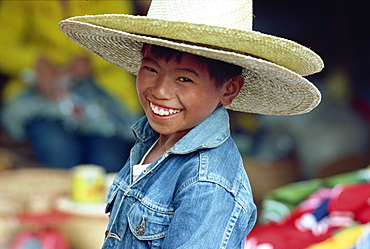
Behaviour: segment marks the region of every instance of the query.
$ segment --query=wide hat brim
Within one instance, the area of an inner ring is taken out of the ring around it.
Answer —
[[[59,27],[70,39],[94,54],[123,69],[136,75],[139,69],[141,60],[141,48],[144,43],[162,46],[242,66],[245,84],[241,92],[228,108],[232,110],[251,113],[278,115],[293,115],[306,113],[310,111],[320,103],[321,95],[317,88],[310,82],[302,76],[309,75],[321,71],[323,67],[323,63],[320,57],[309,49],[292,41],[254,31],[242,31],[207,25],[160,20],[142,16],[110,15],[101,15],[74,17],[60,22]]]

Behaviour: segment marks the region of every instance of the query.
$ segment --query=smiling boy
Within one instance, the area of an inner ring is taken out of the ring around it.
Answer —
[[[131,127],[138,141],[131,150],[130,158],[114,180],[108,195],[106,212],[111,215],[103,248],[187,248],[243,248],[246,235],[250,232],[256,220],[256,211],[247,175],[244,169],[242,159],[234,142],[230,135],[228,110],[275,115],[294,115],[308,112],[319,104],[321,97],[320,93],[314,85],[302,76],[319,72],[323,66],[321,58],[312,51],[292,41],[252,31],[252,0],[246,0],[166,0],[153,0],[147,16],[105,15],[75,17],[60,22],[60,29],[72,40],[91,52],[137,76],[137,94],[146,115]]]
[[[152,128],[160,134],[160,139],[144,160],[144,163],[151,163],[158,158],[168,150],[194,127],[200,123],[210,115],[215,109],[221,105],[228,106],[240,91],[244,83],[241,67],[233,66],[239,70],[239,74],[229,78],[226,82],[220,82],[216,84],[216,76],[209,75],[209,70],[206,59],[203,59],[203,63],[198,62],[200,58],[190,54],[173,51],[172,50],[149,45],[145,45],[143,51],[143,56],[141,65],[137,79],[137,90],[141,104]],[[223,72],[226,62],[218,67],[218,74]],[[165,52],[168,56],[171,51],[173,56],[168,59],[164,58]],[[152,50],[157,51],[154,54]]]
[[[211,248],[238,248],[242,246],[246,234],[251,230],[256,218],[256,211],[247,177],[237,148],[230,136],[228,115],[223,105],[228,105],[236,97],[244,83],[240,67],[221,62],[211,70],[213,60],[199,57],[190,54],[152,45],[144,45],[143,56],[137,79],[137,91],[146,116],[133,126],[138,141],[131,151],[130,161],[119,173],[111,187],[107,210],[111,215],[107,238],[103,248],[162,248],[195,248],[207,246]],[[222,66],[234,68],[234,76],[222,70]],[[222,79],[216,84],[216,78]],[[210,71],[218,72],[211,75]]]

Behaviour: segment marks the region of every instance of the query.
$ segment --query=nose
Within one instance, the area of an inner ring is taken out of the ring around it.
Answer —
[[[172,97],[173,88],[170,79],[167,77],[162,76],[158,78],[154,85],[152,89],[152,93],[155,98],[160,99],[171,99]]]

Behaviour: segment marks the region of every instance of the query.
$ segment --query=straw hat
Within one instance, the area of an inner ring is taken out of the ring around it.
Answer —
[[[60,22],[59,27],[70,39],[94,54],[136,75],[140,66],[142,44],[147,43],[162,46],[238,65],[244,68],[245,85],[239,95],[228,108],[232,110],[253,113],[279,115],[289,115],[300,114],[308,112],[318,105],[321,99],[321,94],[313,84],[303,77],[321,71],[323,67],[323,62],[320,57],[308,48],[289,40],[265,34],[252,30],[252,0],[152,0],[147,16],[136,16],[119,14],[89,15],[70,18]]]

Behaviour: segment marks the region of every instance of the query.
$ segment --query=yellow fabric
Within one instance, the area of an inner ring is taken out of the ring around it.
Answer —
[[[132,14],[133,8],[131,1],[96,1],[52,1],[50,0],[46,1],[0,1],[0,72],[12,76],[3,93],[3,97],[6,101],[14,97],[28,86],[21,80],[19,76],[22,71],[27,68],[33,68],[36,60],[40,55],[45,55],[56,64],[62,66],[69,62],[72,56],[84,54],[92,58],[93,64],[94,75],[100,86],[108,92],[128,105],[130,109],[136,111],[140,110],[140,106],[136,96],[134,76],[111,64],[89,53],[68,39],[58,28],[58,23],[63,19],[73,16],[89,14],[120,13]]]
[[[305,249],[334,249],[332,248],[339,249],[347,249],[356,244],[356,242],[361,235],[362,233],[362,225],[355,225],[355,226],[344,229],[335,234],[334,236],[322,242],[312,245]]]

